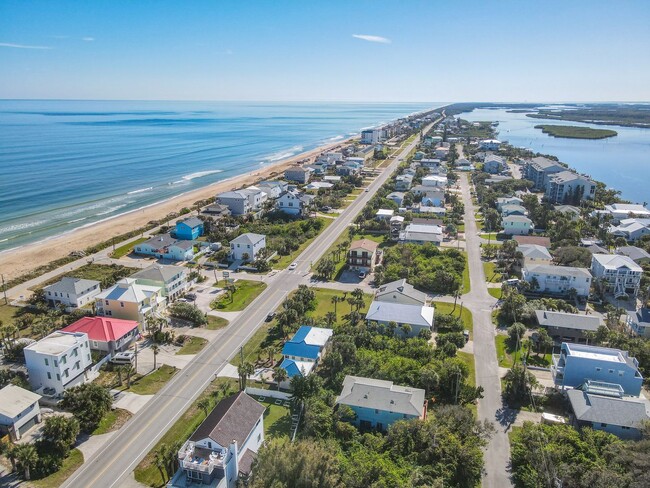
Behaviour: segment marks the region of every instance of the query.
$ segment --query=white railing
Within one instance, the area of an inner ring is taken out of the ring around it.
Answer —
[[[258,388],[251,387],[247,387],[245,391],[248,395],[255,397],[269,397],[284,400],[291,400],[292,396],[291,393],[288,393],[276,390],[269,390]]]

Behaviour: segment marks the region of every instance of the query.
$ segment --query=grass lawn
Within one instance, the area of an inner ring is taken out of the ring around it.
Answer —
[[[470,292],[471,290],[469,266],[466,252],[462,252],[465,259],[465,266],[462,275],[462,293],[465,294]]]
[[[452,311],[454,316],[460,316],[461,320],[464,324],[464,328],[470,330],[470,337],[472,336],[473,330],[473,318],[472,314],[470,310],[464,307],[461,314],[461,309],[460,304],[461,300],[459,298],[455,311],[453,311],[454,307],[453,303],[441,302],[434,301],[432,304],[435,308],[436,312],[449,315],[452,315]]]
[[[232,302],[227,293],[223,298],[213,301],[213,308],[223,311],[239,311],[243,310],[267,287],[266,283],[254,281],[242,280],[238,280],[235,282],[236,290],[232,297]]]
[[[502,289],[500,288],[488,288],[488,293],[495,298],[500,299],[502,298]]]
[[[4,304],[4,300],[0,306],[0,320],[4,325],[8,325],[12,323],[17,312],[23,309],[22,308]]]
[[[489,240],[496,241],[499,233],[493,232],[489,233],[480,233],[479,236],[480,237],[486,240]]]
[[[289,437],[291,432],[291,408],[274,404],[275,400],[271,399],[270,401],[264,401],[260,402],[267,408],[263,417],[265,438],[276,437]]]
[[[208,315],[208,324],[204,327],[208,330],[218,330],[225,327],[229,325],[229,321],[221,317],[211,316],[213,315]]]
[[[324,318],[328,312],[334,312],[334,305],[331,301],[332,297],[336,296],[341,297],[351,297],[351,294],[336,290],[321,288],[312,288],[315,294],[317,303],[316,309],[308,314],[310,316],[316,318]],[[344,316],[348,314],[350,310],[350,306],[345,302],[339,302],[336,307],[337,321],[342,320]],[[373,294],[364,294],[364,298],[365,306],[359,311],[365,315],[373,299]]]
[[[132,242],[119,247],[114,250],[111,254],[112,258],[118,259],[131,253],[131,252],[136,245],[141,243],[147,240],[149,238],[143,237]]]
[[[307,240],[301,244],[297,250],[288,255],[284,256],[280,256],[278,260],[272,264],[272,269],[284,269],[288,267],[319,235],[322,234],[333,221],[333,219],[321,218],[321,220],[324,224],[320,231],[316,236],[312,238]]]
[[[521,348],[517,351],[515,351],[509,346],[508,341],[508,336],[503,334],[497,334],[495,340],[497,355],[498,362],[501,367],[511,368],[515,362],[520,360]]]
[[[92,433],[92,435],[99,435],[114,431],[120,428],[131,418],[132,414],[126,410],[117,408],[109,411],[102,419],[97,427]]]
[[[489,261],[487,262],[483,262],[483,266],[485,277],[487,282],[493,283],[502,282],[502,275],[495,271],[496,263]]]
[[[474,355],[466,352],[458,351],[456,354],[458,358],[462,360],[468,367],[469,369],[468,384],[472,386],[476,385],[475,379],[476,377],[475,366],[475,362]]]
[[[237,380],[226,378],[218,378],[210,384],[206,390],[197,398],[183,414],[170,428],[161,438],[158,442],[138,465],[135,470],[135,478],[138,482],[155,487],[161,487],[165,484],[158,469],[155,464],[155,453],[160,447],[163,444],[171,445],[179,442],[182,443],[188,438],[206,417],[205,412],[198,407],[198,403],[204,398],[211,398],[211,409],[217,404],[217,400],[224,396],[222,388],[228,388],[230,392],[234,392],[238,390]]]
[[[46,488],[57,487],[61,485],[83,464],[84,460],[82,453],[77,449],[72,449],[69,455],[64,460],[61,469],[54,473],[42,479],[30,481],[29,483],[36,488]]]
[[[203,348],[208,342],[206,339],[198,337],[191,337],[188,339],[186,339],[183,345],[176,353],[176,355],[185,355],[196,354],[203,349]]]
[[[274,355],[274,363],[282,358],[281,350],[283,342],[283,337],[275,333],[276,329],[276,321],[274,320],[271,322],[265,322],[253,335],[246,343],[243,347],[243,351],[244,361],[256,362],[258,358],[267,357],[267,354],[263,352],[267,347],[271,346],[275,347],[276,351]],[[236,366],[240,366],[240,354],[236,354],[230,362],[232,364]]]
[[[149,374],[137,378],[131,382],[131,388],[124,390],[141,395],[152,395],[158,392],[171,378],[179,370],[174,367],[167,365],[162,365],[155,371]]]

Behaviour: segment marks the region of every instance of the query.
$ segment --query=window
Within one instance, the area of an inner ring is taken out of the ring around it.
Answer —
[[[378,414],[379,413],[378,409],[375,409],[375,414]]]
[[[105,300],[105,305],[108,306],[109,305],[109,301],[107,300]]]
[[[611,374],[615,372],[614,371],[613,369],[609,369],[609,373]]]
[[[44,360],[46,366],[49,366],[49,361],[46,357]]]
[[[600,372],[602,368],[598,367],[596,367],[596,372]]]
[[[600,424],[602,428],[608,427],[606,426],[609,424],[604,423],[602,423]]]
[[[57,381],[60,381],[61,379],[60,375],[57,373],[56,377],[57,375]]]
[[[261,434],[258,434],[257,442],[260,442],[261,440]]]
[[[51,377],[51,373],[49,372],[47,372],[47,377],[50,381],[52,379]]]
[[[618,372],[618,376],[621,377],[625,376],[624,375],[624,371],[619,370]]]
[[[54,362],[54,366],[57,367],[58,367],[58,362],[55,358]]]
[[[124,302],[120,302],[121,309],[122,308],[124,308]]]

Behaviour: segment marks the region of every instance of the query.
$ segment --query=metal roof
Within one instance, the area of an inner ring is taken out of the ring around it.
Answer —
[[[425,390],[395,385],[391,381],[387,381],[353,376],[345,376],[342,392],[335,402],[341,404],[409,415],[419,417],[423,415]]]

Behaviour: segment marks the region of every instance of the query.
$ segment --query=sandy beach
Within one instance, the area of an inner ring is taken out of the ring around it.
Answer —
[[[0,269],[6,281],[12,279],[56,259],[68,256],[71,252],[81,250],[143,226],[152,220],[158,220],[173,212],[176,212],[182,208],[191,206],[197,201],[213,197],[218,193],[232,189],[250,185],[262,179],[270,178],[273,173],[280,174],[289,166],[301,160],[314,158],[324,151],[331,150],[350,141],[352,138],[319,147],[267,166],[257,171],[248,173],[206,186],[160,203],[119,216],[42,241],[0,253]]]

